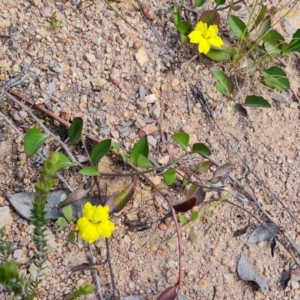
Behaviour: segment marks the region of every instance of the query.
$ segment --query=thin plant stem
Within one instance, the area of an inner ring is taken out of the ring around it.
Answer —
[[[4,94],[14,102],[17,104],[33,118],[37,123],[44,131],[46,133],[54,138],[61,146],[66,152],[69,157],[74,164],[83,167],[76,159],[65,143],[58,138],[57,138],[55,134],[54,134],[38,119],[28,107],[14,97],[8,92],[2,89],[2,93]]]

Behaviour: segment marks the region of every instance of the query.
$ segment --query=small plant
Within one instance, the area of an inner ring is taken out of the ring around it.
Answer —
[[[247,95],[243,104],[237,103],[234,100],[236,88],[232,78],[240,79],[246,76],[251,81],[250,77],[258,70],[261,77],[261,81],[269,88],[280,91],[290,89],[290,84],[286,73],[282,68],[269,64],[274,62],[280,57],[288,55],[294,51],[300,53],[300,28],[295,32],[291,40],[288,44],[282,35],[274,29],[274,22],[272,25],[272,17],[266,5],[258,9],[258,1],[255,0],[246,23],[241,19],[231,13],[241,7],[236,4],[241,1],[234,3],[231,0],[229,5],[217,9],[229,9],[228,24],[230,29],[235,37],[230,46],[225,46],[221,38],[217,36],[220,20],[220,16],[217,10],[203,11],[198,22],[194,27],[190,22],[181,19],[181,12],[179,7],[174,6],[174,23],[178,31],[180,40],[183,45],[188,42],[198,44],[198,52],[205,55],[211,59],[217,61],[225,61],[229,62],[225,66],[229,75],[225,74],[222,70],[212,69],[212,74],[216,79],[216,89],[226,97],[235,110],[245,116],[247,116],[247,112],[244,106],[255,107],[271,107],[270,103],[265,99],[258,95]],[[201,7],[206,1],[204,0],[194,1],[195,7]],[[224,4],[227,1],[215,1],[217,6]]]
[[[190,136],[184,132],[173,133],[172,139],[182,148],[184,153],[169,163],[160,167],[155,166],[149,159],[149,146],[147,136],[139,139],[128,154],[121,153],[121,149],[118,143],[113,142],[109,139],[101,141],[92,148],[89,154],[90,166],[82,166],[79,171],[81,175],[94,177],[96,186],[98,190],[99,205],[94,205],[87,201],[83,206],[82,216],[77,220],[75,230],[79,232],[79,236],[90,245],[94,243],[101,237],[110,238],[116,229],[115,225],[110,219],[111,214],[122,210],[129,201],[133,195],[138,177],[140,177],[151,186],[154,192],[159,193],[169,204],[176,230],[179,253],[179,268],[178,283],[162,292],[158,299],[167,299],[164,295],[172,294],[174,300],[177,294],[177,288],[180,288],[182,279],[182,270],[181,255],[182,251],[181,232],[190,229],[195,222],[212,208],[219,204],[231,195],[240,201],[243,197],[237,193],[225,190],[219,183],[227,178],[233,166],[228,163],[216,168],[210,180],[198,176],[209,170],[214,165],[206,161],[202,161],[200,165],[192,169],[181,171],[181,161],[189,156],[199,154],[205,156],[211,155],[211,150],[203,143],[189,144]],[[39,269],[39,275],[27,285],[32,287],[32,291],[36,291],[40,280],[42,267],[45,261],[46,245],[45,233],[48,222],[46,218],[46,201],[49,190],[53,187],[55,174],[60,168],[74,165],[67,157],[60,153],[52,153],[47,159],[42,170],[41,182],[36,184],[36,194],[33,205],[32,221],[35,226],[34,234],[34,240],[37,246],[38,256],[35,262]],[[99,184],[97,178],[104,176],[115,176],[115,174],[104,174],[99,172],[98,165],[101,160],[110,151],[115,155],[120,156],[131,169],[128,173],[122,175],[133,177],[132,181],[123,191],[116,195],[110,196],[106,199],[101,197]],[[93,185],[86,190],[82,189],[75,190],[67,197],[63,195],[60,202],[56,207],[62,211],[64,217],[58,218],[58,223],[61,227],[65,227],[72,222],[73,214],[72,204],[79,201],[89,193]],[[26,133],[24,142],[25,152],[29,155],[33,156],[50,136],[35,128],[31,128]],[[188,220],[183,214],[179,218],[179,222],[184,227],[180,230],[177,213],[187,213],[203,202],[208,191],[227,192],[224,196],[210,204],[202,212],[192,211]],[[82,118],[75,118],[68,130],[69,139],[72,144],[78,143],[81,139],[83,124]],[[182,187],[178,195],[179,199],[175,200],[171,195],[172,187],[179,176],[183,178]],[[82,286],[66,299],[73,299],[91,290],[91,286]],[[147,174],[157,172],[162,172],[162,179],[165,183],[154,184]],[[97,264],[84,264],[72,268],[72,272],[87,269],[94,270]],[[197,234],[191,229],[188,238],[193,243],[197,243]],[[75,242],[75,232],[71,231],[68,237],[69,242]],[[21,281],[15,271],[16,265],[7,265],[14,270],[15,281]],[[114,282],[112,294],[117,296],[117,290]],[[4,279],[9,275],[4,275],[2,282],[8,285],[9,281]],[[8,246],[4,252],[8,253]],[[113,268],[110,264],[110,273]],[[107,258],[109,264],[111,259]]]
[[[57,21],[56,11],[55,13],[54,11],[48,19],[49,20],[45,22],[45,27],[49,29],[58,29],[60,26],[60,22]]]

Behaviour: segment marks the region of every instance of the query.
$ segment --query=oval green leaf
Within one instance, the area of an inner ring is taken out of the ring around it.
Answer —
[[[290,88],[290,84],[286,74],[285,71],[278,67],[273,66],[273,67],[270,68],[264,71],[261,71],[262,76],[264,77],[264,81],[267,86],[278,89],[279,90],[289,89]]]
[[[265,41],[264,43],[264,47],[267,52],[270,56],[275,55],[279,55],[281,54],[281,50],[277,43],[274,41]]]
[[[176,170],[172,169],[168,169],[170,170],[166,170],[163,174],[163,177],[167,185],[171,185],[175,182],[176,178]]]
[[[129,155],[129,158],[132,163],[136,166],[137,166],[138,158],[140,154],[147,158],[149,154],[149,147],[147,139],[147,137],[143,137],[145,138],[140,139],[134,146]]]
[[[175,141],[182,147],[183,147],[186,151],[189,143],[189,138],[190,140],[189,134],[188,134],[184,132],[178,132],[180,133],[176,133],[172,135],[173,140]]]
[[[149,160],[142,154],[139,154],[137,162],[137,166],[140,168],[152,168],[153,166]]]
[[[229,26],[232,31],[238,39],[243,40],[245,40],[248,34],[246,24],[239,18],[236,16],[232,15],[230,16],[229,17]]]
[[[204,161],[197,167],[196,172],[199,173],[204,173],[214,165],[212,162],[208,161]]]
[[[192,211],[191,216],[191,220],[195,221],[196,220],[199,218],[199,212],[197,211]]]
[[[286,40],[284,38],[278,31],[274,30],[270,30],[264,35],[263,40],[266,41],[282,41]]]
[[[111,148],[117,152],[118,154],[120,151],[120,146],[117,142],[113,141],[111,143]]]
[[[68,234],[67,238],[68,242],[73,243],[71,244],[75,244],[76,240],[76,236],[74,231],[73,230]]]
[[[68,206],[64,206],[62,209],[62,212],[64,216],[68,223],[70,223],[72,221],[73,213],[72,205],[66,205]]]
[[[187,34],[188,32],[192,31],[193,27],[192,24],[186,21],[182,21],[178,24],[177,29],[178,31],[183,34]]]
[[[59,161],[59,162],[56,167],[57,169],[58,170],[62,168],[69,167],[75,166],[74,165],[67,156],[59,152],[55,152],[50,155],[55,155],[57,160]]]
[[[197,242],[197,236],[195,232],[193,231],[191,231],[189,235],[189,237],[190,241],[194,243]]]
[[[180,215],[179,218],[179,222],[182,224],[186,224],[187,223],[187,219],[184,215]]]
[[[254,26],[251,30],[251,31],[257,27],[263,20],[266,14],[267,10],[267,6],[265,5],[264,5],[259,12],[254,22]]]
[[[83,125],[83,119],[80,117],[76,117],[73,121],[71,125],[68,130],[68,136],[72,143],[75,144],[78,142],[81,137],[82,133]]]
[[[206,55],[206,56],[215,61],[222,61],[229,60],[235,52],[236,51],[232,48],[230,47],[223,50],[219,50],[211,48],[209,52]]]
[[[101,159],[107,154],[110,149],[111,145],[111,139],[107,139],[105,140],[104,140],[98,144],[92,149],[91,156],[91,160],[94,166],[98,164]]]
[[[185,34],[184,34],[180,33],[179,35],[181,44],[184,45],[189,41],[188,35],[187,37]]]
[[[264,99],[265,98],[258,96],[252,95],[247,97],[245,101],[244,106],[255,107],[271,107],[271,106],[268,101]]]
[[[217,5],[218,6],[223,4],[227,1],[225,0],[214,0]]]
[[[232,94],[234,87],[232,80],[224,73],[222,71],[216,70],[212,70],[212,75],[217,79],[217,83],[216,86],[217,90],[224,95],[229,96]]]
[[[198,153],[206,155],[211,155],[211,151],[205,144],[201,143],[197,143],[193,145],[192,152],[194,153]]]
[[[42,132],[38,129],[36,128],[32,128],[27,131],[24,138],[24,148],[25,152],[28,156],[32,156],[37,153],[42,144],[47,140],[50,136]]]
[[[79,174],[89,176],[99,176],[98,167],[96,166],[92,166],[90,167],[82,168],[79,172]]]
[[[179,10],[178,6],[174,6],[173,15],[173,20],[176,27],[178,27],[178,26],[181,21],[181,17],[180,10]]]
[[[206,1],[207,0],[195,0],[194,4],[195,8],[197,7],[201,7]]]
[[[287,50],[292,52],[293,51],[300,53],[300,29],[298,29],[293,35],[291,42],[286,46],[286,48]]]
[[[63,228],[68,226],[68,223],[64,217],[59,217],[57,220],[58,225]]]

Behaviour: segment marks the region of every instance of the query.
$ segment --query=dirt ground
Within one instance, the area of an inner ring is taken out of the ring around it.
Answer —
[[[234,101],[243,103],[245,95],[257,94],[264,97],[272,104],[271,108],[248,108],[248,119],[236,113],[215,88],[211,69],[227,70],[226,63],[215,63],[201,55],[189,62],[196,52],[194,45],[179,46],[177,31],[172,21],[174,1],[146,1],[154,17],[149,28],[140,11],[135,10],[128,2],[110,3],[132,26],[126,23],[102,1],[91,4],[87,0],[80,11],[69,1],[1,0],[0,8],[0,87],[19,74],[23,80],[12,89],[40,103],[58,116],[68,119],[75,115],[82,116],[85,123],[85,132],[101,140],[111,138],[119,143],[124,152],[129,152],[135,142],[144,135],[148,136],[151,157],[156,161],[164,164],[182,152],[170,137],[174,133],[185,130],[190,136],[190,143],[203,142],[212,149],[212,158],[221,163],[231,162],[234,166],[233,174],[264,208],[286,231],[296,243],[300,244],[299,225],[282,206],[285,205],[299,220],[299,133],[299,84],[300,76],[299,57],[295,54],[283,59],[291,84],[291,91],[277,92],[266,89],[256,74],[240,82]],[[284,291],[279,280],[293,261],[292,255],[299,261],[298,255],[285,241],[288,251],[278,241],[273,258],[269,243],[250,244],[247,240],[252,230],[267,220],[252,202],[242,204],[233,198],[229,200],[242,208],[225,202],[214,208],[182,234],[184,250],[183,264],[184,272],[181,294],[190,299],[238,300],[245,299],[300,299],[300,284],[293,279]],[[122,297],[137,295],[136,299],[155,299],[160,292],[177,281],[178,263],[177,240],[165,241],[176,232],[171,218],[160,221],[169,211],[164,199],[150,190],[144,182],[140,181],[132,201],[123,212],[112,218],[117,227],[110,242],[112,262],[117,287]],[[24,275],[35,272],[29,266],[35,248],[31,239],[32,225],[15,211],[7,200],[6,195],[24,191],[32,192],[39,175],[40,166],[36,157],[29,158],[24,154],[23,139],[0,117],[0,209],[0,219],[8,220],[5,227],[9,238],[13,243],[13,258],[18,261]],[[75,245],[65,240],[69,229],[61,229],[54,220],[50,222],[50,247],[39,299],[61,299],[76,287],[94,281],[91,271],[72,273],[70,269],[74,266],[87,262],[88,248],[79,238]],[[0,111],[24,134],[29,127],[36,125],[28,113],[13,104],[9,98],[1,98]],[[265,277],[271,290],[264,295],[255,284],[242,281],[237,272],[237,262],[242,251],[255,272]],[[101,180],[101,185],[108,195],[121,191],[131,180],[127,176]],[[74,168],[63,172],[64,178],[72,188],[79,188],[88,182]],[[190,87],[199,87],[206,99],[216,121],[208,116],[189,91]],[[98,267],[103,292],[109,298],[111,280],[107,264]],[[102,172],[123,172],[122,167],[111,157],[105,157],[99,167]],[[62,138],[66,138],[66,129],[33,108],[40,119],[47,121],[50,129]],[[151,228],[141,231],[132,230],[125,224],[126,220],[145,220],[151,223]],[[98,262],[104,261],[106,256],[105,241],[101,240],[95,244],[94,255]],[[59,29],[46,29],[45,23],[54,11],[60,24]],[[275,26],[288,39],[291,24],[282,21]],[[203,160],[199,155],[181,163],[186,167],[195,167]],[[41,151],[44,156],[58,147],[55,143],[48,141]],[[221,36],[229,32],[225,15],[221,12]],[[84,158],[84,150],[78,145],[71,150],[78,159]],[[210,193],[205,202],[196,208],[200,213],[217,194]],[[235,231],[246,226],[250,219],[250,226],[245,235],[233,237]],[[0,285],[0,299],[9,299],[9,291]],[[242,192],[228,179],[225,186],[235,191]],[[195,243],[188,240],[191,229],[197,236]],[[266,189],[265,184],[281,201],[276,200]],[[242,15],[246,10],[242,7],[235,15]],[[56,189],[67,189],[60,181]],[[186,79],[179,70],[183,63]],[[212,1],[207,1],[206,8],[212,8]],[[95,294],[82,299],[97,299]],[[151,176],[158,184],[160,176]],[[245,211],[250,211],[258,220]],[[255,177],[249,168],[261,179]],[[170,190],[174,195],[179,192]]]

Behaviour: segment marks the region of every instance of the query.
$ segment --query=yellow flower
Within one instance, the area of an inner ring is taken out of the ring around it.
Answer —
[[[112,232],[116,229],[114,223],[109,220],[109,206],[95,206],[88,202],[84,205],[83,212],[83,217],[77,220],[76,230],[79,230],[79,233],[83,240],[87,241],[90,244],[94,243],[101,236],[107,237],[111,237]]]
[[[196,26],[194,31],[193,31],[187,36],[190,38],[190,42],[192,43],[199,44],[198,49],[199,53],[202,53],[207,54],[212,46],[219,48],[223,46],[223,40],[217,35],[218,33],[218,29],[217,25],[210,25],[208,28],[207,24],[200,21]]]

